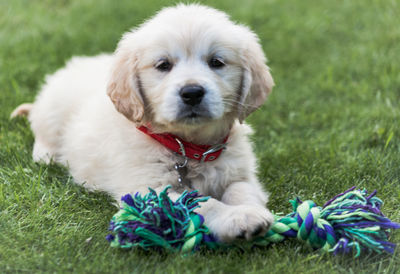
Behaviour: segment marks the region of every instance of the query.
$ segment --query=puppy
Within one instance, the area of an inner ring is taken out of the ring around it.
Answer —
[[[93,57],[75,57],[63,68],[46,78],[46,82],[36,100],[33,104],[23,104],[13,112],[12,116],[28,114],[35,137],[33,152],[34,161],[48,162],[53,161],[67,166],[76,182],[88,188],[106,191],[118,200],[126,193],[147,192],[149,187],[159,191],[172,184],[171,197],[178,197],[183,189],[197,189],[203,195],[212,197],[196,211],[205,217],[205,223],[218,239],[227,242],[240,238],[251,239],[265,232],[274,219],[266,207],[267,196],[256,178],[256,162],[248,136],[252,130],[242,121],[252,112],[262,105],[274,84],[257,36],[245,26],[233,23],[226,14],[206,6],[181,4],[174,7],[166,8],[136,29],[124,34],[113,56],[105,54]]]

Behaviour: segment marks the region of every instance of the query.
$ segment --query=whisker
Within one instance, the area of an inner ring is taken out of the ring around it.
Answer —
[[[241,105],[239,106],[245,107],[249,107],[253,106],[251,104],[247,104],[243,102],[241,102],[235,99],[234,99],[227,98],[223,99],[223,102],[230,106]]]

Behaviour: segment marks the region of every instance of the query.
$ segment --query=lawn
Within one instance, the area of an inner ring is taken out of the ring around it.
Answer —
[[[233,19],[248,25],[259,34],[276,82],[276,87],[265,105],[247,120],[255,128],[254,143],[259,162],[259,178],[271,194],[270,208],[277,212],[289,212],[288,200],[296,196],[314,200],[320,204],[353,185],[370,190],[377,189],[380,197],[385,203],[383,210],[388,217],[400,223],[400,3],[394,0],[304,1],[253,0],[245,1],[226,0],[210,1],[201,2],[229,12]],[[203,272],[334,273],[400,273],[400,248],[392,255],[365,255],[357,259],[347,256],[333,256],[310,250],[301,243],[290,241],[265,248],[248,251],[203,251],[190,256],[157,253],[134,250],[127,251],[110,248],[105,240],[109,220],[117,209],[105,193],[92,193],[74,184],[66,169],[56,165],[48,166],[34,163],[31,158],[33,137],[26,119],[9,120],[9,113],[20,103],[33,100],[46,74],[53,72],[74,55],[91,55],[113,51],[122,33],[142,22],[160,8],[175,3],[171,1],[51,0],[34,1],[26,0],[0,0],[0,272],[143,272],[156,273]],[[391,241],[400,243],[400,232],[391,235]]]

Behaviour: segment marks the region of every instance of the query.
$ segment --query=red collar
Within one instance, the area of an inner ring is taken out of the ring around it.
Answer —
[[[228,136],[224,139],[223,143],[211,146],[212,145],[199,145],[187,142],[174,135],[167,133],[159,134],[151,133],[149,129],[145,125],[137,128],[147,135],[151,137],[169,149],[176,153],[187,157],[193,159],[200,161],[211,161],[215,160],[219,157],[226,145],[227,140]]]

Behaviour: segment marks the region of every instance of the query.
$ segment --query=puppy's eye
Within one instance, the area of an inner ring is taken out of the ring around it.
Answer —
[[[156,69],[162,72],[167,72],[171,70],[172,69],[172,65],[167,59],[163,59],[159,61],[158,61],[155,66]]]
[[[213,57],[209,60],[208,64],[210,68],[217,69],[221,68],[225,66],[225,64],[222,58],[218,57]]]

